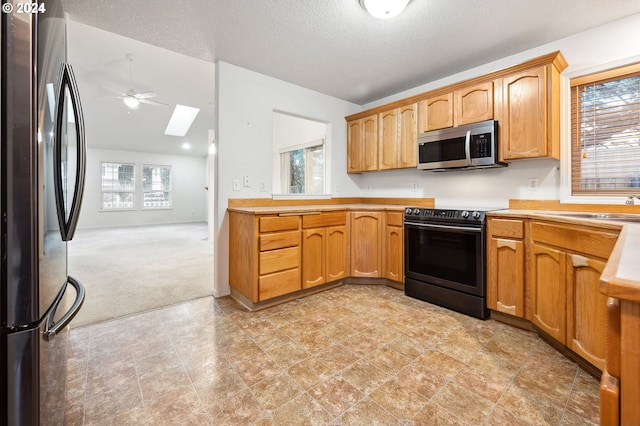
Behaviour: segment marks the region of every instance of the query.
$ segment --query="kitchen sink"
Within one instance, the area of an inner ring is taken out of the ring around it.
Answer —
[[[607,213],[585,212],[554,212],[549,214],[551,215],[576,218],[617,221],[635,223],[640,223],[640,215],[630,214]]]

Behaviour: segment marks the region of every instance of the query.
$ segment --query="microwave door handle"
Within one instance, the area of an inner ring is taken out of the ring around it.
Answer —
[[[467,162],[467,163],[470,167],[471,163],[470,142],[471,140],[471,130],[466,131],[465,146],[465,154]]]

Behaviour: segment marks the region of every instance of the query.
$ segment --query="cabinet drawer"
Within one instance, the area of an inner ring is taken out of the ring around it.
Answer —
[[[264,234],[259,236],[259,243],[260,251],[265,251],[298,246],[300,243],[300,232],[296,230],[297,231],[277,232],[279,233]]]
[[[390,226],[394,226],[401,227],[403,226],[403,213],[399,212],[387,212],[386,215],[386,224]]]
[[[488,234],[491,236],[500,237],[519,238],[523,238],[524,234],[524,221],[517,219],[495,219],[491,218],[488,223]]]
[[[300,247],[291,247],[282,249],[263,252],[260,253],[259,258],[259,275],[263,275],[298,267],[300,266]]]
[[[282,231],[295,230],[299,229],[300,223],[300,216],[295,215],[293,216],[279,216],[261,217],[259,221],[259,230],[262,234],[262,232],[271,232]]]
[[[340,211],[336,212],[324,212],[319,214],[313,215],[309,215],[303,216],[302,220],[302,224],[303,228],[313,228],[331,226],[337,226],[346,224],[346,211]]]
[[[297,268],[292,269],[267,275],[259,277],[259,300],[261,301],[286,294],[296,291],[301,289],[300,274],[300,269]]]
[[[558,225],[542,222],[533,222],[531,229],[531,236],[534,241],[563,248],[569,250],[594,256],[607,260],[617,240],[618,234],[591,229],[571,227],[564,225]]]

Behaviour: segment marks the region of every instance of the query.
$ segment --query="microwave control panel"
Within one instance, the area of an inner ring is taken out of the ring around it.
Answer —
[[[483,133],[481,134],[475,134],[471,135],[471,145],[470,143],[471,158],[483,158],[492,157],[491,133]]]

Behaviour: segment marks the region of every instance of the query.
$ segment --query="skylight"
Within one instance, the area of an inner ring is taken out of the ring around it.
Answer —
[[[165,131],[165,135],[178,136],[185,136],[200,110],[200,109],[177,104]]]

